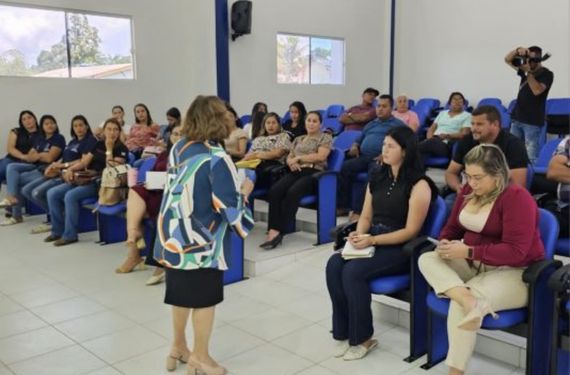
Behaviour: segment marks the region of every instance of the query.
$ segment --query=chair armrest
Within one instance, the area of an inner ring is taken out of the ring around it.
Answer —
[[[344,239],[348,234],[356,229],[357,222],[349,222],[333,227],[330,231],[330,237],[335,239],[334,246],[334,251],[344,247],[346,240]]]
[[[557,292],[563,292],[570,289],[570,264],[568,264],[562,267],[561,267],[552,274],[548,281],[549,288]]]
[[[524,272],[522,277],[524,282],[530,284],[535,284],[543,272],[549,268],[553,266],[556,270],[558,268],[563,264],[559,261],[555,260],[543,260],[534,263],[529,266]]]
[[[319,180],[325,176],[332,175],[338,175],[338,172],[330,170],[325,171],[319,172],[318,172],[310,176],[314,179],[318,181]]]
[[[406,243],[403,248],[404,253],[410,256],[420,255],[425,252],[431,251],[436,247],[433,243],[427,240],[428,236],[420,236]]]

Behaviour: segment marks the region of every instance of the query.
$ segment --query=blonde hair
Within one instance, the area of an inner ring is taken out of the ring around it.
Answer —
[[[191,104],[185,116],[182,126],[182,133],[188,140],[204,142],[209,140],[219,142],[229,137],[229,131],[228,120],[226,116],[227,109],[223,101],[215,96],[206,96],[198,95]]]
[[[481,167],[485,173],[494,178],[497,186],[489,193],[484,196],[476,196],[473,192],[465,197],[466,201],[472,200],[479,205],[483,206],[492,202],[505,190],[509,182],[509,169],[505,155],[499,147],[493,144],[480,144],[468,152],[464,159],[464,165],[476,165]]]

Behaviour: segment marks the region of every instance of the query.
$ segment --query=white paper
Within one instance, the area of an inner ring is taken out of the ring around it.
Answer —
[[[167,177],[167,173],[164,171],[146,171],[145,184],[146,189],[151,190],[163,190],[166,183]]]

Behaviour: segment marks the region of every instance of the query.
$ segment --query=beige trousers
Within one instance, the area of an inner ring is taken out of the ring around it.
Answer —
[[[482,265],[477,275],[479,262],[475,262],[474,267],[470,267],[466,260],[444,260],[434,251],[423,254],[419,259],[419,267],[426,280],[440,297],[446,297],[445,292],[455,287],[464,287],[469,288],[475,297],[487,299],[494,311],[525,307],[528,302],[528,285],[522,281],[523,268],[516,268],[505,266],[498,267]],[[464,330],[456,327],[466,314],[461,305],[451,300],[447,322],[449,349],[446,361],[447,365],[462,371],[465,370],[474,350],[477,332]]]

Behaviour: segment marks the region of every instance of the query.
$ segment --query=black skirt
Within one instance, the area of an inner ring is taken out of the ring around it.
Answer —
[[[216,269],[181,270],[166,268],[166,284],[165,303],[174,306],[190,308],[203,308],[213,306],[223,301],[223,271]]]

